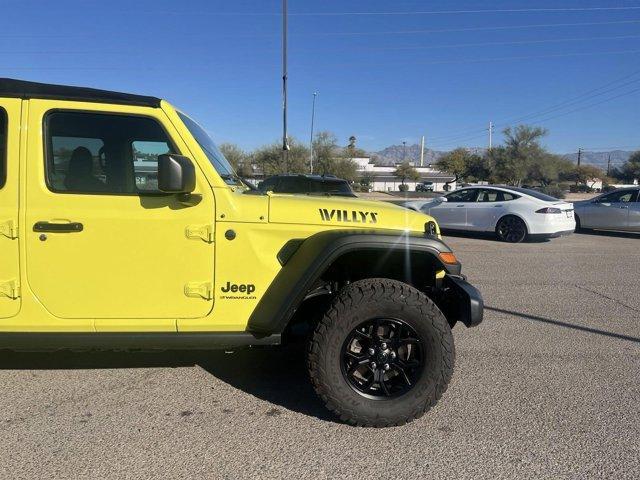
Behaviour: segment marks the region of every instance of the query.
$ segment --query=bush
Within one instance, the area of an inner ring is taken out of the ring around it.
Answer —
[[[584,184],[581,184],[577,185],[571,185],[569,189],[570,193],[593,193],[593,189],[588,186]]]
[[[544,194],[549,195],[556,198],[561,199],[565,198],[565,191],[558,185],[546,185],[548,186],[543,186],[539,188],[539,191]]]
[[[409,186],[405,184],[401,184],[400,186],[399,184],[398,190],[401,192],[407,192],[409,190]]]

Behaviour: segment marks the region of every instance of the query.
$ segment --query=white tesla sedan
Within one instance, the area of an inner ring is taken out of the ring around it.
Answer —
[[[499,240],[516,243],[529,238],[551,238],[572,233],[575,229],[573,205],[555,198],[530,189],[506,186],[476,186],[461,189],[427,201],[416,201],[404,203],[405,207],[431,215],[436,219],[442,229],[484,232],[494,232]]]

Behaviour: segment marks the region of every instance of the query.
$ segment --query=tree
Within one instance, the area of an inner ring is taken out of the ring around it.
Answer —
[[[349,138],[349,142],[346,148],[344,149],[343,156],[350,159],[357,158],[366,157],[367,155],[365,151],[361,149],[356,146],[356,137],[352,135]]]
[[[640,179],[640,151],[635,151],[630,157],[623,165],[621,169],[616,169],[615,176],[619,177],[622,180],[631,182],[635,180]]]
[[[417,170],[411,165],[407,161],[397,165],[394,176],[401,179],[401,183],[404,187],[406,180],[410,180],[415,181],[419,180],[420,176]]]
[[[582,184],[586,185],[590,188],[592,188],[596,181],[605,177],[601,169],[591,165],[581,165],[579,166],[575,166],[573,170],[569,175],[569,179],[574,180],[578,184]]]
[[[548,153],[539,143],[540,139],[547,134],[547,130],[539,127],[533,127],[525,125],[519,125],[515,128],[507,127],[503,132],[505,139],[504,146],[498,147],[489,151],[488,155],[493,166],[493,170],[496,180],[518,186],[526,179],[532,165],[541,162]]]
[[[490,166],[486,159],[470,152],[466,149],[462,148],[457,148],[441,157],[436,163],[437,167],[441,170],[449,173],[455,176],[456,183],[459,179],[468,177],[472,180],[485,180],[489,178],[490,172]]]
[[[218,146],[220,150],[239,176],[244,177],[252,176],[252,170],[249,155],[236,145],[231,143],[223,143]]]
[[[348,153],[343,152],[337,145],[337,140],[334,134],[324,131],[317,134],[315,139],[313,145],[315,159],[314,164],[314,172],[323,175],[332,175],[350,181],[354,181],[357,177],[357,165],[352,159],[353,157]]]
[[[276,143],[262,147],[255,151],[252,155],[252,160],[254,164],[258,166],[265,176],[289,173],[308,173],[308,162],[309,152],[308,148],[291,137],[289,140],[290,149],[287,154],[286,162],[283,157],[282,144]]]
[[[562,177],[566,177],[575,168],[571,161],[564,159],[557,155],[549,154],[545,154],[531,164],[527,174],[527,181],[533,183],[538,183],[542,186],[547,186],[557,181]]]

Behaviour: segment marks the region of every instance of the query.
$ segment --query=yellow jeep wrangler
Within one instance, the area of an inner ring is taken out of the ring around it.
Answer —
[[[390,204],[342,197],[276,194],[248,189],[203,129],[190,117],[158,98],[85,88],[0,79],[0,348],[35,350],[76,349],[208,349],[282,344],[308,328],[308,367],[313,385],[326,404],[341,419],[354,425],[381,426],[402,424],[422,415],[441,397],[452,375],[455,355],[451,328],[458,320],[471,327],[482,322],[483,306],[481,294],[460,275],[461,267],[451,250],[441,241],[438,227],[431,217]]]

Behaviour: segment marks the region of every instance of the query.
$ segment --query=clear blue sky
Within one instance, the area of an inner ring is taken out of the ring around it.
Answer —
[[[357,135],[359,146],[371,151],[404,141],[415,144],[424,133],[429,147],[446,149],[458,146],[485,146],[488,120],[499,125],[562,104],[545,114],[532,115],[522,121],[541,124],[551,131],[545,142],[555,152],[569,152],[579,148],[640,147],[640,7],[640,0],[560,0],[430,1],[408,0],[290,0],[290,99],[290,134],[308,142],[312,92],[318,90],[316,129],[333,131],[344,144],[349,135]],[[162,96],[197,119],[218,142],[230,141],[248,149],[277,140],[281,134],[280,58],[281,0],[190,1],[148,0],[58,0],[51,2],[28,0],[3,0],[0,39],[0,76],[88,86]],[[493,12],[472,13],[468,10],[515,10],[520,9],[566,9],[561,11]],[[414,12],[406,15],[366,15],[383,12]]]

